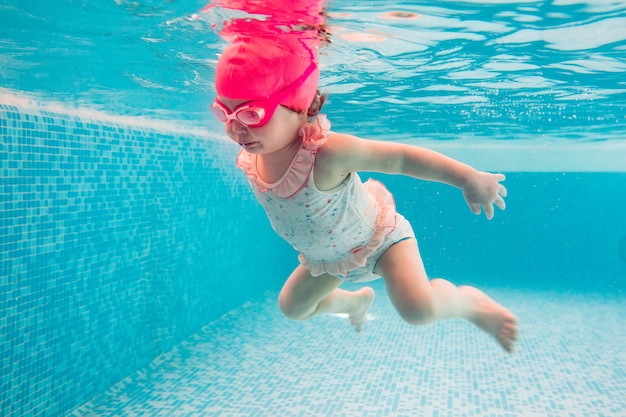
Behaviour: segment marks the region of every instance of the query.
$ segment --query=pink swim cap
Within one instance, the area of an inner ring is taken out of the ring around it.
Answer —
[[[287,35],[274,38],[253,37],[237,37],[225,48],[218,62],[215,77],[215,83],[216,91],[219,96],[235,100],[251,100],[264,98],[288,86],[302,75],[312,62],[317,63],[315,55],[315,40],[304,40],[292,35]],[[319,67],[292,93],[280,103],[288,107],[299,110],[307,110],[315,97],[319,78]]]

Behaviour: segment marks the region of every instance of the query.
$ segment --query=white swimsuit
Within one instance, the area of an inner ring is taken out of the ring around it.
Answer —
[[[322,116],[318,116],[317,125],[308,124],[301,127],[302,145],[285,174],[275,183],[267,183],[260,176],[256,168],[256,155],[241,150],[236,165],[244,170],[258,200],[265,210],[274,230],[298,251],[301,264],[308,268],[314,277],[326,273],[351,281],[363,281],[377,278],[372,274],[375,263],[385,250],[394,243],[413,236],[410,226],[396,211],[393,196],[380,182],[371,179],[363,185],[357,173],[350,174],[341,185],[330,191],[321,191],[316,188],[313,179],[313,171],[317,152],[327,139],[328,130],[330,123]],[[403,235],[390,240],[385,238],[395,230],[398,218],[403,222]],[[385,246],[381,252],[381,245]]]

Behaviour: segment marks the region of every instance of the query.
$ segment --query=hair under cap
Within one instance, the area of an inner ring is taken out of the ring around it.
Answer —
[[[219,96],[235,100],[251,100],[264,98],[284,88],[299,78],[312,63],[317,64],[315,56],[315,48],[313,40],[309,45],[306,41],[294,36],[284,36],[279,38],[247,37],[237,37],[225,48],[218,62],[216,71],[215,82],[216,91]],[[316,68],[310,76],[294,92],[288,96],[280,103],[288,107],[299,110],[307,110],[315,97],[319,78],[319,68]]]

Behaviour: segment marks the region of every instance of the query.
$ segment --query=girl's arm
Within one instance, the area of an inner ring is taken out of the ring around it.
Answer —
[[[506,195],[506,189],[500,182],[505,179],[504,175],[478,171],[470,166],[431,150],[416,146],[392,142],[365,140],[350,135],[332,134],[319,153],[316,165],[316,185],[328,185],[328,189],[339,184],[351,172],[367,171],[407,175],[415,178],[445,183],[460,188],[472,212],[480,215],[482,207],[488,219],[492,219],[494,212],[493,203],[501,209],[506,207],[503,199]]]

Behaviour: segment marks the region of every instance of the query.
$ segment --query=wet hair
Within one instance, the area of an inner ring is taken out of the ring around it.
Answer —
[[[328,93],[323,93],[317,88],[313,101],[307,110],[294,109],[290,107],[284,106],[288,109],[299,114],[306,115],[308,122],[312,122],[313,118],[314,118],[320,113],[323,106],[328,96]]]
[[[328,93],[321,93],[319,89],[317,89],[312,103],[307,111],[307,117],[311,122],[311,119],[319,114],[327,98]]]

